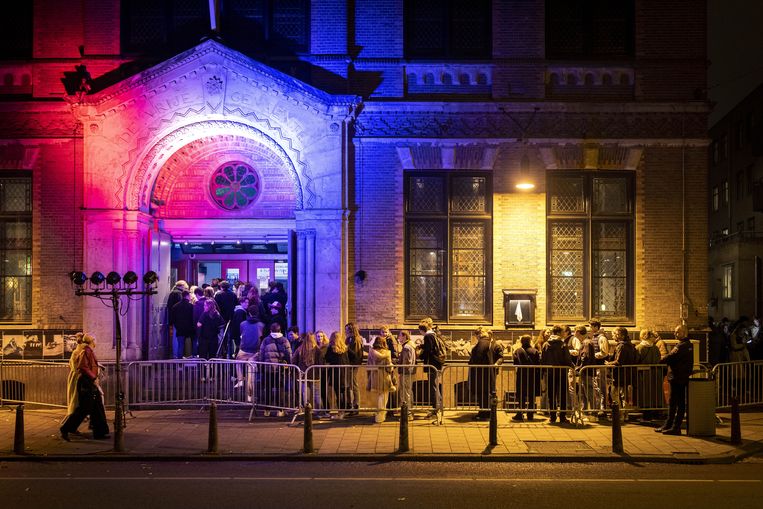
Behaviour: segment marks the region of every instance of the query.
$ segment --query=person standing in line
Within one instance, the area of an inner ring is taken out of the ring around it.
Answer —
[[[260,341],[263,335],[264,325],[259,315],[259,306],[252,305],[247,308],[247,319],[240,325],[241,335],[240,347],[236,357],[236,361],[247,362],[254,361],[259,349]],[[237,379],[234,389],[242,388],[244,381],[244,366],[238,363],[236,367]],[[253,374],[248,372],[247,379],[247,401],[251,401],[253,394]],[[251,366],[247,366],[247,371],[251,370]]]
[[[320,386],[320,376],[316,369],[308,369],[314,366],[320,366],[323,362],[322,351],[318,344],[314,333],[309,331],[304,334],[301,342],[293,354],[291,359],[291,363],[299,368],[302,372],[311,374],[303,386],[302,397],[303,401],[309,402],[313,405],[313,409],[317,410],[322,408],[322,404]]]
[[[186,281],[182,280],[178,280],[171,291],[167,298],[166,305],[166,309],[168,329],[168,348],[171,353],[170,355],[176,358],[182,357],[182,349],[178,353],[177,348],[177,338],[175,326],[174,306],[182,300],[182,292],[188,290],[188,285]],[[174,348],[175,352],[171,352]]]
[[[357,367],[352,368],[350,376],[351,399],[352,409],[347,415],[352,416],[358,415],[358,409],[360,405],[360,392],[358,378],[359,367],[364,361],[363,339],[357,327],[354,323],[350,322],[345,325],[345,338],[347,346],[347,351],[349,363]]]
[[[589,323],[591,335],[595,348],[595,357],[597,365],[604,365],[607,360],[609,360],[610,350],[608,338],[601,327],[601,322],[597,319],[592,319]],[[608,385],[607,370],[603,368],[597,370],[597,375],[594,381],[594,389],[598,398],[599,408],[598,418],[605,418],[608,401]]]
[[[332,391],[335,407],[339,410],[334,418],[343,419],[349,402],[349,372],[347,367],[350,363],[347,351],[347,343],[338,331],[334,331],[331,335],[325,357],[325,361],[327,365],[331,366],[328,370],[327,377],[325,377],[326,382]]]
[[[478,403],[479,409],[474,420],[485,420],[490,418],[490,395],[495,392],[497,369],[493,367],[503,363],[503,346],[493,340],[487,329],[479,326],[473,334],[476,338],[476,344],[472,349],[468,363],[470,367],[468,376],[470,392],[474,400]]]
[[[198,324],[205,309],[205,303],[208,299],[214,302],[214,291],[211,286],[207,286],[201,290],[201,294],[197,299],[196,303],[194,303],[193,320],[194,324]],[[199,356],[199,329],[197,325],[192,348],[192,356],[197,357]]]
[[[409,420],[413,420],[412,409],[414,404],[413,391],[413,383],[416,372],[416,350],[411,338],[409,331],[402,329],[398,335],[398,341],[401,347],[397,362],[400,366],[398,369],[399,377],[399,385],[400,403],[406,403],[409,411],[408,416]]]
[[[371,348],[369,349],[367,363],[368,368],[367,375],[367,389],[372,396],[376,395],[376,410],[374,413],[374,423],[380,423],[384,422],[387,412],[386,407],[389,393],[397,389],[392,379],[393,371],[391,353],[387,346],[385,337],[377,336],[374,340]]]
[[[181,301],[173,306],[174,323],[176,339],[176,353],[175,358],[188,358],[192,356],[193,343],[196,333],[196,327],[193,318],[194,307],[190,301],[190,292],[186,290],[182,291]]]
[[[225,324],[216,304],[214,299],[209,299],[204,302],[204,311],[196,325],[199,330],[199,357],[209,360],[217,353],[220,330]]]
[[[662,375],[662,371],[661,367],[654,366],[660,362],[660,352],[654,341],[656,334],[650,328],[643,328],[640,332],[640,341],[636,348],[639,363],[642,367],[639,368],[638,375],[637,406],[642,409],[643,421],[649,421],[654,417],[655,413],[654,409],[662,406],[662,393],[661,389]]]
[[[667,419],[663,425],[654,431],[668,435],[681,435],[681,427],[685,413],[689,379],[692,373],[694,353],[692,344],[688,337],[688,328],[684,325],[680,325],[675,328],[675,337],[680,341],[661,362],[668,365],[668,381],[670,386],[669,410]]]
[[[535,401],[540,389],[540,379],[541,371],[538,367],[540,364],[540,354],[536,349],[531,346],[532,338],[529,334],[521,335],[519,340],[520,346],[513,352],[513,361],[515,366],[519,366],[516,373],[516,389],[517,401],[520,410],[512,417],[512,421],[519,422],[524,421],[522,409],[527,409],[527,420],[532,421],[534,415],[533,410],[535,406]],[[527,369],[520,366],[529,366]]]
[[[233,348],[235,352],[239,351],[241,339],[241,324],[246,320],[248,315],[247,310],[249,306],[248,299],[244,298],[239,299],[237,296],[237,305],[235,306],[229,328],[229,333],[230,337],[233,342]]]
[[[546,383],[549,405],[550,423],[555,423],[557,418],[557,407],[560,415],[559,419],[560,425],[568,422],[566,413],[567,409],[568,379],[569,368],[574,368],[569,352],[564,346],[564,340],[563,336],[564,326],[553,326],[552,335],[544,345],[541,355],[541,364],[548,367],[545,371]]]
[[[636,372],[636,367],[630,367],[638,365],[638,354],[625,327],[617,327],[614,332],[614,338],[617,342],[615,348],[612,361],[606,361],[606,365],[613,367],[612,372],[612,385],[611,398],[622,410],[626,405],[630,406],[633,402],[633,393],[636,382],[635,378]]]
[[[429,367],[425,368],[427,372],[430,401],[433,407],[426,417],[436,417],[442,408],[442,385],[440,379],[440,371],[443,367],[444,361],[438,347],[438,339],[435,334],[433,320],[427,316],[419,322],[418,331],[424,335],[421,355],[420,357],[423,363]]]
[[[69,442],[69,433],[74,434],[85,417],[89,416],[91,425],[93,429],[93,438],[98,439],[109,438],[109,429],[106,419],[102,396],[103,394],[98,381],[99,367],[94,351],[96,344],[95,336],[89,334],[83,334],[82,339],[84,346],[78,360],[77,398],[78,402],[75,411],[67,416],[60,427],[61,438]]]
[[[270,365],[262,366],[264,374],[263,378],[265,382],[265,399],[264,404],[269,407],[277,407],[277,417],[282,417],[287,403],[287,394],[292,388],[286,385],[288,381],[283,378],[286,372],[279,364],[288,364],[292,356],[290,344],[284,336],[278,323],[272,323],[270,327],[270,334],[264,337],[260,344],[260,361]],[[269,416],[269,410],[265,410],[265,416]]]

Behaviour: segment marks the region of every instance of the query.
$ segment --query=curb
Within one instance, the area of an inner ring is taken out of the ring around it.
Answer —
[[[28,454],[16,456],[0,456],[0,462],[88,462],[133,461],[158,461],[162,462],[185,461],[203,462],[212,461],[295,462],[468,462],[479,463],[483,462],[530,463],[548,462],[559,463],[664,463],[701,465],[716,464],[731,464],[756,453],[756,451],[744,451],[744,453],[731,452],[726,454],[702,456],[677,454],[665,455],[630,455],[626,454],[572,455],[547,455],[530,453],[513,455],[467,454],[413,454],[409,453],[391,454],[305,454],[297,452],[292,454],[213,454],[201,453],[194,455],[162,455],[119,453],[102,453],[77,456],[67,455]]]

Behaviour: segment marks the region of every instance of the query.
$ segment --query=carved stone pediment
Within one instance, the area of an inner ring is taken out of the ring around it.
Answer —
[[[322,168],[331,166],[326,159],[341,161],[341,125],[351,119],[360,100],[357,96],[332,95],[299,81],[212,40],[208,40],[189,50],[71,105],[74,113],[82,124],[85,141],[85,179],[94,191],[86,198],[88,207],[121,208],[147,210],[155,179],[172,154],[208,131],[221,135],[244,135],[281,148],[291,167],[297,194],[305,199],[296,206],[325,206],[319,190],[312,188]],[[316,161],[312,169],[307,161]]]

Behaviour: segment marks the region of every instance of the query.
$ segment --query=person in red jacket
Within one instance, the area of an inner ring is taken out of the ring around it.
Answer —
[[[79,426],[87,415],[89,416],[93,431],[93,438],[100,439],[109,438],[109,430],[102,398],[103,394],[98,381],[99,367],[94,351],[96,344],[94,336],[90,334],[83,334],[82,341],[85,345],[79,358],[78,366],[79,376],[77,383],[78,405],[74,412],[68,415],[60,428],[61,437],[69,442],[69,434],[76,434]]]

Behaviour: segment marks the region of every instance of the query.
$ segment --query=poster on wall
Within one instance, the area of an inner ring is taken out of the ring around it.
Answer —
[[[270,278],[270,268],[263,268],[259,267],[261,268],[257,268],[257,274],[258,288],[262,291],[267,291]]]
[[[2,356],[6,359],[22,359],[23,357],[24,336],[22,334],[8,333],[2,333]]]
[[[283,261],[277,261],[274,263],[275,277],[276,280],[285,281],[288,279],[288,263]]]
[[[240,279],[240,269],[238,268],[229,268],[227,269],[226,270],[226,279],[229,283],[233,284]]]
[[[43,338],[43,342],[42,357],[47,359],[52,358],[63,358],[64,354],[64,337],[63,333],[55,333],[51,331],[47,331]]]
[[[42,359],[43,355],[43,350],[42,331],[23,331],[24,344],[23,349],[23,359]]]

